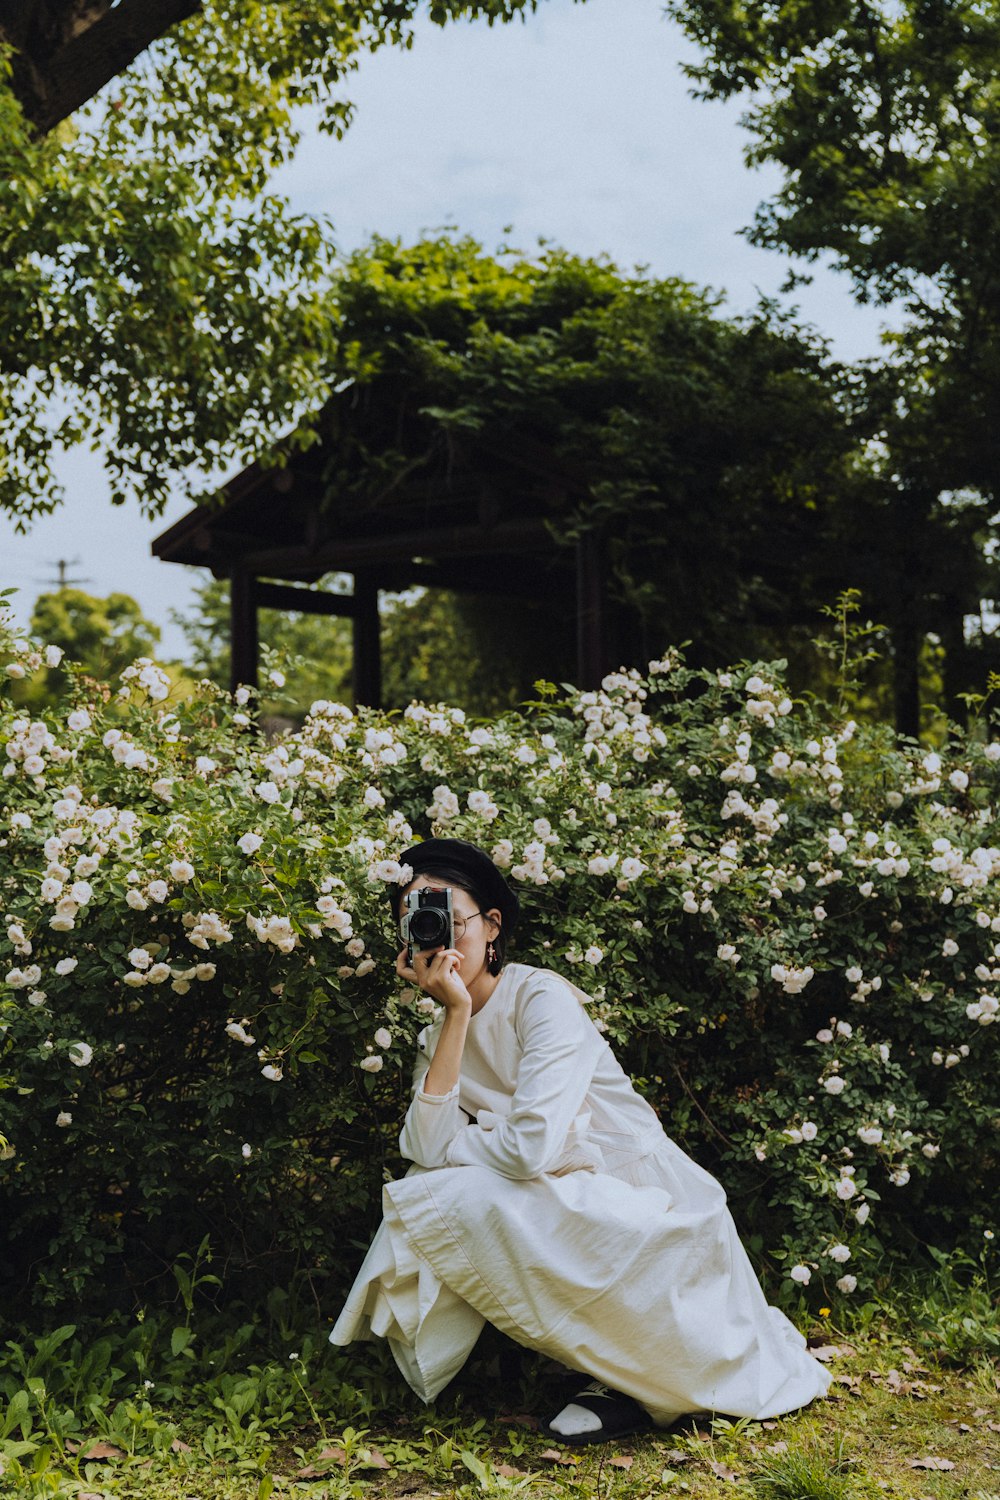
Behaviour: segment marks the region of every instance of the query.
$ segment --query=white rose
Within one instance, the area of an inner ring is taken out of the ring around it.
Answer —
[[[836,1285],[841,1292],[847,1294],[851,1293],[857,1288],[857,1278],[853,1275],[847,1274],[837,1280]]]
[[[595,945],[591,945],[584,953],[584,960],[593,966],[595,966],[601,962],[603,958],[603,951]]]
[[[955,956],[959,951],[959,944],[950,938],[944,940],[942,947],[942,955],[948,957]]]
[[[846,1080],[838,1075],[832,1075],[822,1082],[824,1088],[830,1095],[838,1095],[842,1093],[846,1086]]]
[[[358,977],[363,977],[374,970],[376,966],[374,959],[367,958],[357,965],[354,971]]]
[[[280,1066],[268,1064],[261,1068],[261,1072],[264,1077],[270,1081],[281,1081],[283,1076],[283,1072]]]
[[[810,1121],[804,1121],[800,1128],[801,1136],[804,1141],[812,1141],[817,1137],[818,1128],[814,1122]]]
[[[881,1143],[883,1139],[883,1132],[880,1126],[865,1126],[860,1128],[857,1133],[862,1142],[867,1145],[877,1145]]]
[[[68,1053],[69,1061],[74,1065],[80,1067],[89,1065],[93,1056],[93,1050],[89,1043],[78,1041],[71,1045]]]
[[[153,965],[147,972],[146,976],[149,982],[155,984],[159,984],[164,982],[171,977],[170,965],[160,962]]]
[[[55,972],[57,975],[64,976],[73,972],[78,965],[78,959],[74,957],[67,957],[57,962],[55,966]]]
[[[188,861],[181,859],[175,859],[169,864],[168,869],[171,876],[174,880],[185,883],[193,879],[195,872],[194,867]]]
[[[362,799],[365,807],[371,810],[377,809],[385,806],[385,799],[380,791],[375,786],[368,786],[366,789]]]
[[[380,1027],[374,1034],[374,1041],[376,1046],[383,1050],[387,1050],[391,1046],[392,1038],[390,1031],[384,1027]]]
[[[363,1058],[360,1063],[360,1066],[363,1070],[374,1073],[380,1071],[383,1066],[383,1058],[379,1055],[373,1055]]]
[[[259,835],[253,832],[248,832],[241,836],[237,843],[238,848],[246,855],[250,856],[257,852],[263,842],[263,838]]]
[[[836,1187],[836,1196],[843,1201],[847,1201],[853,1197],[857,1191],[857,1187],[852,1178],[848,1177],[842,1177]]]
[[[69,714],[67,720],[67,725],[70,730],[74,732],[81,732],[89,728],[92,722],[90,714],[85,709],[77,709]]]
[[[283,688],[286,684],[286,678],[284,673],[278,670],[272,670],[268,675],[268,680],[271,685],[277,688]]]
[[[143,895],[139,891],[134,888],[130,888],[126,893],[125,900],[127,905],[133,910],[142,911],[147,909],[148,903]]]
[[[811,1271],[809,1267],[803,1264],[798,1264],[790,1269],[789,1274],[790,1278],[797,1283],[804,1286],[809,1284],[811,1277]]]
[[[66,1128],[72,1124],[73,1117],[71,1112],[63,1111],[57,1115],[55,1123],[57,1127]]]
[[[851,1252],[848,1246],[838,1243],[828,1248],[826,1253],[829,1258],[840,1264],[846,1263],[851,1257]]]
[[[151,899],[158,902],[162,902],[166,900],[169,893],[169,887],[165,881],[157,879],[150,882],[148,889],[148,893]]]
[[[50,668],[54,668],[58,667],[63,657],[64,653],[63,649],[56,645],[47,645],[44,653],[46,666]]]
[[[265,803],[272,805],[278,802],[280,798],[280,793],[276,784],[272,781],[265,781],[256,785],[254,789],[256,795]]]
[[[249,1160],[252,1155],[253,1148],[250,1143],[244,1142],[241,1147],[241,1154],[244,1160]]]
[[[855,1211],[855,1219],[860,1225],[864,1225],[869,1217],[871,1211],[869,1203],[863,1201]]]
[[[353,957],[360,958],[363,954],[365,950],[365,945],[363,939],[355,937],[351,939],[346,945],[346,952]]]

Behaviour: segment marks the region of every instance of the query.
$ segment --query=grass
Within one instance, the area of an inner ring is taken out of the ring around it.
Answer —
[[[826,1343],[832,1395],[806,1410],[766,1422],[690,1419],[671,1430],[601,1448],[566,1451],[538,1432],[538,1424],[562,1399],[554,1372],[510,1347],[483,1351],[433,1408],[420,1407],[379,1348],[343,1354],[304,1339],[290,1355],[252,1364],[249,1343],[231,1334],[215,1344],[165,1335],[169,1356],[148,1368],[135,1340],[88,1343],[72,1333],[9,1344],[0,1369],[0,1496],[29,1500],[266,1500],[272,1496],[325,1500],[467,1500],[480,1496],[543,1497],[553,1500],[883,1500],[1000,1500],[1000,1379],[996,1363],[998,1310],[978,1294],[943,1296],[938,1286],[909,1317],[872,1303],[856,1310],[853,1329],[813,1328],[813,1343]],[[142,1367],[156,1370],[156,1383],[134,1379]]]

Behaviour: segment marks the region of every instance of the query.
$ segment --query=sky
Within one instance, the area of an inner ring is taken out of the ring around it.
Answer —
[[[309,117],[297,155],[274,182],[298,211],[329,216],[338,248],[348,251],[377,233],[407,240],[451,224],[492,250],[506,242],[530,252],[542,237],[583,255],[609,254],[625,270],[644,266],[654,277],[678,275],[726,293],[729,312],[749,311],[762,293],[775,296],[790,266],[787,257],[750,247],[739,232],[780,179],[776,171],[746,169],[739,105],[707,104],[692,98],[680,65],[697,55],[675,25],[662,16],[660,0],[545,0],[538,14],[504,28],[466,21],[443,29],[420,22],[412,51],[383,51],[363,60],[347,91],[357,108],[354,122],[341,142],[321,134]],[[112,509],[99,455],[83,449],[66,454],[60,468],[67,503],[22,538],[0,517],[0,588],[17,586],[16,612],[25,623],[37,593],[57,578],[60,558],[89,593],[129,592],[162,631],[161,655],[184,656],[184,639],[169,619],[171,609],[184,611],[205,571],[158,562],[150,556],[151,539],[191,508],[179,489],[159,521],[144,520],[136,506]],[[874,355],[886,313],[853,305],[846,279],[822,265],[792,299],[844,360]]]

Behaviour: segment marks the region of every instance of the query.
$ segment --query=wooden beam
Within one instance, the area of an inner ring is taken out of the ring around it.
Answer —
[[[283,611],[332,616],[355,617],[358,601],[351,595],[341,594],[258,581],[256,585],[256,596],[258,608],[271,608]]]
[[[380,624],[378,609],[378,583],[374,570],[358,570],[354,574],[353,688],[354,706],[381,706],[381,657]]]
[[[605,637],[605,599],[603,570],[603,550],[598,534],[586,531],[576,543],[577,597],[577,678],[580,688],[591,689],[598,687],[604,675]]]
[[[299,546],[283,548],[255,546],[250,542],[240,558],[241,564],[257,573],[295,577],[294,569],[355,572],[373,565],[405,559],[489,556],[495,553],[523,553],[556,550],[557,546],[542,520],[525,519],[503,523],[489,528],[474,526],[430,528],[404,533],[333,539],[315,550]]]
[[[257,611],[257,581],[254,575],[242,567],[234,566],[230,573],[230,641],[231,645],[230,688],[233,692],[239,685],[258,686],[259,649]]]

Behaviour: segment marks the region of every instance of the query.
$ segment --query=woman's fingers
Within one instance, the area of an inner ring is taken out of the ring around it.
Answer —
[[[406,950],[404,947],[397,956],[395,967],[397,974],[401,977],[411,981],[418,980],[418,976],[413,966],[408,963]]]

